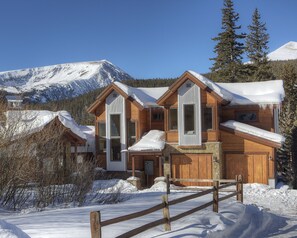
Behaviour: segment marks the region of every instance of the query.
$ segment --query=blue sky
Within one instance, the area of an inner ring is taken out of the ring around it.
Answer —
[[[1,0],[0,5],[0,71],[19,69],[72,62],[91,61],[106,59],[118,66],[135,78],[155,78],[178,77],[186,70],[194,70],[200,73],[208,72],[212,64],[209,58],[214,57],[213,50],[215,43],[210,39],[220,33],[221,21],[221,9],[223,5],[223,0]],[[270,39],[269,47],[271,52],[289,41],[297,41],[297,0],[234,0],[235,10],[241,15],[238,24],[242,24],[242,31],[247,33],[247,27],[251,22],[251,17],[254,10],[258,6],[263,22],[266,22]]]

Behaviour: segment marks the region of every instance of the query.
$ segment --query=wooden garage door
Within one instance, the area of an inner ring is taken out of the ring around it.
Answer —
[[[193,179],[212,179],[212,154],[174,154],[176,155],[171,155],[172,173],[172,178]],[[185,182],[181,182],[176,185],[191,186],[208,186],[212,184],[204,183]]]
[[[234,179],[236,175],[241,174],[243,175],[244,181],[246,183],[257,183],[268,184],[268,155],[264,153],[262,154],[256,153],[258,154],[228,154],[228,152],[225,156],[226,166],[226,179]]]

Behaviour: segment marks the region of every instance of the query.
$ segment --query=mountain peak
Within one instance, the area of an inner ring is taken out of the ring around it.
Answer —
[[[291,41],[283,45],[274,51],[268,54],[267,56],[269,60],[274,61],[291,60],[293,60],[297,59],[297,42],[293,41]]]
[[[17,94],[30,95],[31,101],[38,102],[44,102],[71,98],[108,85],[114,81],[120,81],[124,79],[132,79],[132,77],[118,67],[106,60],[101,60],[99,61],[83,62],[67,63],[41,67],[10,71],[0,72],[0,90],[5,91],[11,94]]]

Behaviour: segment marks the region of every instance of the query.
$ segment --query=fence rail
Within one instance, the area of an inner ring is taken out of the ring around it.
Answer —
[[[101,215],[100,211],[94,211],[90,213],[91,237],[94,238],[102,238],[102,227],[136,218],[150,214],[159,210],[163,210],[163,218],[154,221],[129,231],[116,237],[120,238],[124,238],[133,236],[145,231],[156,226],[163,224],[165,231],[170,231],[171,227],[170,223],[184,217],[203,209],[209,206],[213,205],[213,211],[218,213],[219,206],[219,202],[225,200],[234,196],[236,196],[237,200],[243,202],[243,183],[242,176],[238,175],[235,180],[225,180],[193,179],[189,180],[181,179],[170,179],[167,176],[167,195],[162,195],[162,203],[156,205],[150,208],[137,212],[103,221],[101,221]],[[170,194],[170,181],[204,182],[213,182],[213,188],[176,199],[168,201],[168,194]],[[186,201],[206,195],[213,193],[213,200],[200,206],[171,217],[170,216],[169,207]],[[225,188],[236,185],[236,191],[223,197],[219,197],[219,190]]]

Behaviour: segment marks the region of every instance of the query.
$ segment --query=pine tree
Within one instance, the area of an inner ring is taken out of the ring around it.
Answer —
[[[214,53],[216,53],[217,57],[210,59],[215,61],[211,69],[212,73],[216,73],[221,81],[228,82],[234,82],[238,81],[242,73],[242,55],[244,51],[244,44],[239,41],[245,38],[245,33],[237,34],[237,30],[241,29],[241,26],[237,26],[236,23],[239,18],[239,14],[234,11],[233,3],[232,0],[224,0],[224,6],[222,9],[222,25],[221,29],[223,30],[219,35],[211,40],[213,40],[218,42],[214,49]]]
[[[270,79],[275,79],[272,73],[269,65],[267,56],[269,47],[268,48],[269,39],[269,35],[266,28],[266,23],[262,23],[260,14],[257,8],[256,8],[253,14],[252,19],[252,23],[247,27],[250,31],[246,38],[246,53],[252,64],[249,68],[254,79],[258,81]]]
[[[284,87],[286,96],[283,105],[282,111],[280,115],[280,128],[282,133],[285,138],[285,141],[282,147],[278,151],[278,168],[283,177],[287,182],[295,184],[297,180],[296,167],[297,162],[296,159],[296,148],[294,148],[294,144],[296,144],[296,132],[297,110],[297,74],[292,64],[288,64],[284,66],[282,77],[284,81]]]

